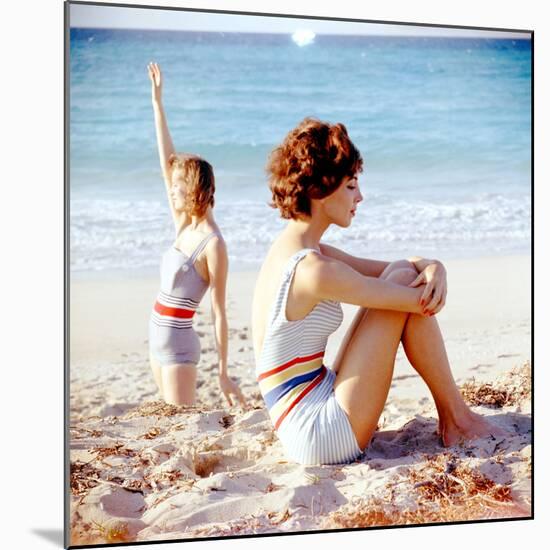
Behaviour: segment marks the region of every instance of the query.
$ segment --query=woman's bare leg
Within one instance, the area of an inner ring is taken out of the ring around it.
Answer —
[[[347,414],[358,443],[361,449],[365,448],[372,437],[385,404],[392,379],[396,354],[409,313],[386,310],[368,309],[357,313],[354,331],[345,342],[345,348],[338,356],[338,369],[334,386],[336,399]],[[388,274],[387,279],[400,284],[410,284],[418,274],[410,269],[399,269]]]
[[[161,397],[161,399],[164,399],[162,383],[161,368],[160,364],[156,360],[151,354],[150,357],[150,363],[151,369]]]
[[[355,332],[363,316],[368,309],[363,307],[358,309],[358,310],[346,332],[339,347],[338,352],[333,362],[332,369],[336,372],[338,372],[341,362],[343,356],[350,340],[352,336]],[[405,268],[414,269],[411,263],[406,260],[399,260],[389,264],[380,276],[380,278],[386,279],[389,275],[391,273],[396,270]]]
[[[442,337],[436,319],[413,314],[409,314],[404,322],[401,339],[408,359],[427,384],[433,396],[438,412],[441,437],[445,445],[451,445],[463,438],[470,439],[490,435],[505,435],[506,432],[488,422],[481,416],[471,412],[463,400],[452,375]],[[388,366],[383,367],[385,375],[377,381],[378,372],[372,368],[370,360],[366,361],[360,353],[371,353],[372,343],[363,338],[364,351],[357,354],[348,353],[351,342],[358,340],[360,331],[369,330],[366,318],[370,312],[371,323],[378,320],[371,314],[378,310],[368,310],[362,307],[357,313],[343,341],[333,368],[338,372],[344,359],[348,361],[356,360],[360,371],[362,363],[364,369],[370,373],[367,377],[361,374],[359,384],[368,392],[368,383],[380,389],[378,399],[375,398],[374,415],[371,410],[364,422],[370,426],[363,428],[349,417],[357,437],[359,432],[373,433],[387,397],[391,378],[387,380]],[[405,268],[396,262],[387,267],[380,277],[401,284],[409,284],[416,276],[415,270]],[[349,391],[345,394],[338,389],[335,381],[335,390],[338,401],[349,416],[352,406],[350,401],[354,393]],[[370,393],[364,394],[359,393],[355,398],[360,405],[372,397]],[[391,346],[389,350],[394,362],[397,349],[390,334]],[[384,396],[384,402],[380,405],[380,396]],[[352,375],[348,383],[354,384]],[[358,436],[358,441],[363,449],[362,441]],[[374,333],[375,338],[380,342],[378,334]],[[353,423],[358,425],[357,432]],[[355,348],[360,349],[356,342]],[[365,414],[365,408],[360,406]]]
[[[191,406],[195,404],[196,381],[197,377],[197,368],[193,363],[187,364],[178,364],[163,366],[161,370],[162,384],[164,394],[163,397],[166,402],[175,405],[182,405]]]
[[[195,398],[197,371],[195,364],[177,364],[166,366],[161,366],[150,354],[150,365],[162,399],[167,403],[177,405],[185,405],[190,406],[195,404]]]
[[[411,314],[408,319],[403,334],[402,341],[405,352],[412,366],[416,370],[426,383],[434,399],[439,417],[439,430],[444,446],[453,445],[463,439],[473,439],[478,437],[506,435],[505,431],[492,424],[480,415],[473,413],[465,403],[452,375],[446,351],[437,320],[433,317],[425,317],[415,314]]]

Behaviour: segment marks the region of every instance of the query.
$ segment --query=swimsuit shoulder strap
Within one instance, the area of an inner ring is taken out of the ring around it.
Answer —
[[[190,263],[193,264],[198,256],[202,251],[210,240],[210,239],[219,234],[215,231],[213,231],[204,238],[199,244],[194,251],[190,258]]]
[[[282,281],[277,294],[272,319],[273,321],[280,319],[286,320],[286,307],[289,291],[297,265],[308,253],[313,252],[319,253],[318,249],[310,248],[305,248],[298,251],[290,257],[283,273],[282,277]]]

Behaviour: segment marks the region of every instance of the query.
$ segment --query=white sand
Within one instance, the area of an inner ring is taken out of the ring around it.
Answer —
[[[429,456],[470,468],[510,490],[513,498],[495,512],[498,517],[530,514],[530,399],[524,399],[500,408],[476,407],[515,434],[503,441],[479,441],[464,448],[442,449],[435,433],[437,417],[429,393],[400,350],[389,400],[380,422],[381,429],[360,461],[346,466],[301,466],[288,461],[272,429],[255,381],[249,317],[256,273],[231,273],[229,282],[228,303],[230,330],[230,374],[238,380],[250,404],[249,410],[226,406],[217,384],[215,349],[207,299],[198,312],[195,325],[200,334],[203,351],[199,372],[197,409],[170,408],[161,403],[147,361],[147,321],[157,290],[157,280],[135,277],[125,280],[114,277],[72,281],[71,292],[71,460],[73,464],[72,528],[73,544],[123,540],[156,540],[239,533],[291,531],[334,527],[337,514],[352,518],[355,511],[375,496],[400,511],[418,508],[423,486],[411,481],[415,474],[422,480],[438,479],[441,474]],[[461,383],[475,376],[477,382],[491,382],[503,374],[502,388],[512,387],[521,377],[504,374],[513,367],[522,365],[531,358],[530,265],[529,257],[504,257],[447,262],[449,293],[445,310],[438,316],[456,380]],[[329,342],[328,364],[356,308],[344,306],[346,320]]]

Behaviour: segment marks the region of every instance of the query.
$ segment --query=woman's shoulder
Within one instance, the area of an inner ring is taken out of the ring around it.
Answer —
[[[206,241],[204,248],[205,253],[208,258],[221,258],[219,257],[227,258],[228,254],[226,242],[221,232],[217,230],[213,230],[203,234],[201,242]]]
[[[324,271],[334,263],[334,259],[326,255],[320,250],[316,248],[307,248],[307,247],[296,251],[291,257],[295,259],[300,265],[299,269],[303,272],[306,272],[310,275],[314,275],[318,273],[322,273]]]
[[[302,247],[294,243],[290,243],[283,241],[276,241],[271,246],[262,264],[262,271],[272,275],[280,271],[282,272],[286,269],[294,269],[299,262],[301,266],[300,271],[308,271],[312,268],[314,269],[325,262],[330,261],[330,257],[326,256],[317,248],[306,247]]]
[[[342,271],[347,269],[347,266],[340,261],[324,254],[320,251],[316,249],[305,249],[299,253],[300,260],[295,264],[294,277],[296,291],[305,295],[312,296],[320,300],[325,300],[330,299],[327,295],[327,289],[339,284],[342,278]]]
[[[222,233],[218,226],[214,224],[210,224],[194,229],[187,229],[187,236],[193,241],[200,243],[205,242],[209,244],[214,243],[219,243],[226,244]]]
[[[289,260],[287,269],[290,273],[294,272],[294,278],[300,287],[313,289],[319,278],[326,277],[327,270],[332,259],[322,254],[318,249],[312,248],[304,248],[295,252]]]

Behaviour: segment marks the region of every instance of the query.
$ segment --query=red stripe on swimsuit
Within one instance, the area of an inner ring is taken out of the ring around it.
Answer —
[[[168,307],[162,304],[157,301],[154,306],[154,310],[161,315],[179,318],[192,318],[196,311],[183,308]]]

